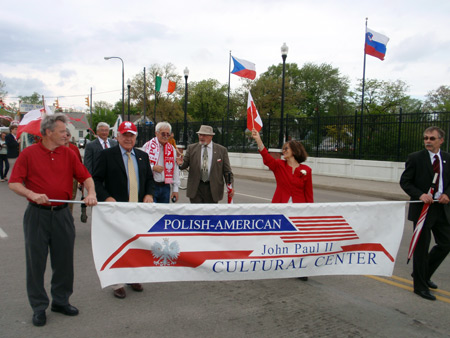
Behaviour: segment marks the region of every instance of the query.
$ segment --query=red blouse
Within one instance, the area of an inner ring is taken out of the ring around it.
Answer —
[[[277,160],[271,156],[265,147],[260,153],[262,155],[264,164],[273,172],[277,183],[277,186],[271,203],[287,203],[292,196],[292,203],[314,203],[313,197],[312,174],[311,168],[306,165],[301,164],[292,174],[292,167],[287,164],[287,161],[281,159]],[[303,170],[306,174],[302,173]]]

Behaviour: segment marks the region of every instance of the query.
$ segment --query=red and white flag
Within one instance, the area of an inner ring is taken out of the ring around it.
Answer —
[[[255,129],[259,132],[261,129],[263,125],[263,123],[260,116],[258,111],[257,110],[255,104],[251,95],[250,90],[248,93],[247,115],[247,127],[250,131],[254,129]]]
[[[19,138],[22,133],[25,132],[33,135],[42,136],[40,131],[41,121],[44,114],[53,114],[53,111],[46,105],[45,108],[33,110],[25,114],[23,118],[20,122],[18,128],[16,137]]]

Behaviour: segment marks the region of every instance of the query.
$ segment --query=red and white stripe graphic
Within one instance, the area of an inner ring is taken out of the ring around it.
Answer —
[[[359,237],[348,223],[343,216],[314,216],[310,217],[289,217],[290,221],[296,226],[299,232],[292,235],[281,236],[281,239],[286,243],[314,242],[335,241],[339,241],[359,239]]]

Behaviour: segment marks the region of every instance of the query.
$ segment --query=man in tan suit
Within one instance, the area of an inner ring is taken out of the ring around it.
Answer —
[[[191,203],[218,203],[223,197],[225,180],[228,183],[233,183],[233,176],[228,155],[227,149],[219,144],[212,142],[213,135],[215,135],[211,126],[202,125],[197,133],[199,138],[199,143],[188,145],[183,163],[180,167],[181,171],[189,167],[189,174],[187,186],[187,197],[189,197]],[[234,196],[234,188],[230,194]]]

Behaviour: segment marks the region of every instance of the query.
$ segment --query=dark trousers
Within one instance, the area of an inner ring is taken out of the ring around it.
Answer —
[[[170,189],[170,184],[161,184],[157,182],[155,182],[154,188],[153,199],[155,203],[169,203],[170,201],[170,193],[171,187]]]
[[[0,178],[3,179],[7,178],[7,175],[10,167],[8,159],[6,154],[2,154],[1,156],[0,154]]]
[[[429,208],[426,220],[423,227],[414,252],[413,259],[414,289],[418,291],[428,290],[427,282],[447,256],[450,251],[450,223],[448,222],[445,214],[443,205],[435,202]],[[431,233],[433,234],[436,244],[429,252],[429,249],[431,238]],[[416,221],[413,226],[416,227]]]
[[[190,198],[190,203],[196,204],[199,203],[218,203],[213,200],[211,192],[210,184],[211,183],[207,182],[200,181],[197,192],[196,196],[194,198]]]
[[[41,209],[28,205],[24,215],[24,228],[26,259],[26,268],[27,290],[29,302],[34,312],[45,310],[49,304],[49,299],[44,286],[44,276],[49,250],[52,271],[51,288],[52,303],[58,305],[65,305],[69,304],[69,298],[73,291],[73,281],[74,277],[73,260],[75,233],[75,229],[72,216],[68,207],[55,211]]]

